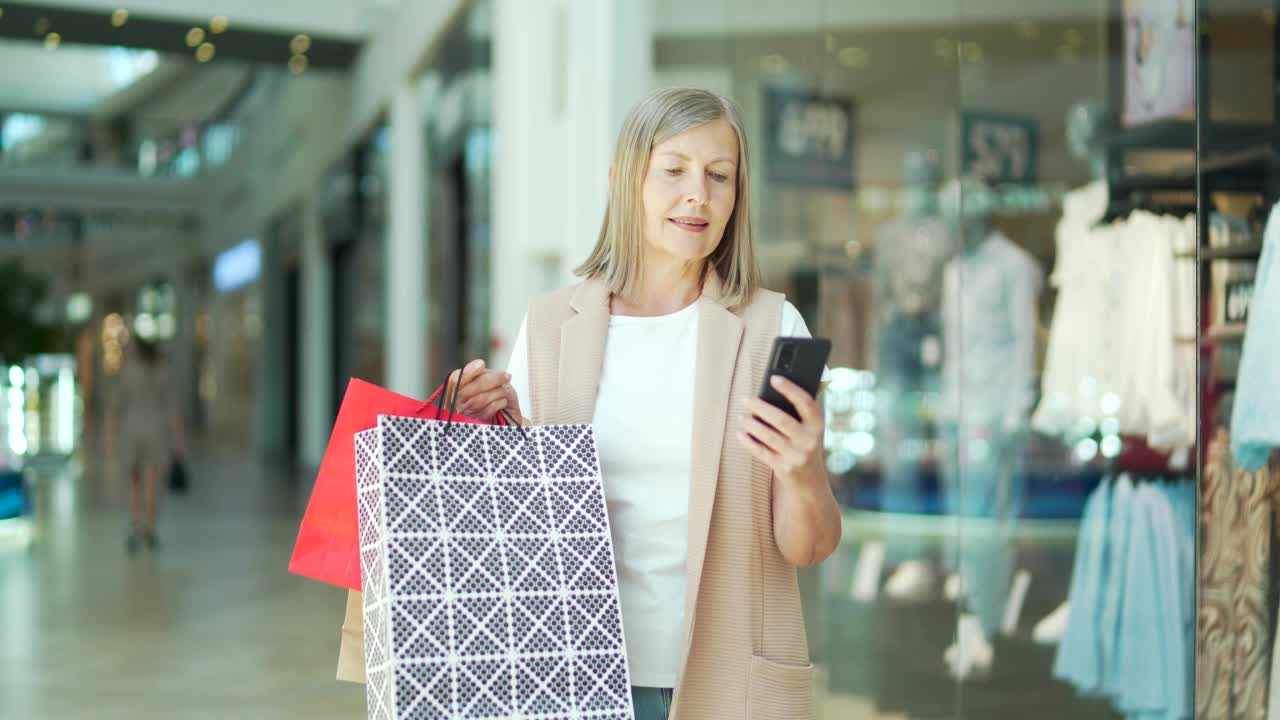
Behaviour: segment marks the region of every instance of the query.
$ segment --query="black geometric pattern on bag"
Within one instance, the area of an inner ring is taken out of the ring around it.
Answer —
[[[492,427],[486,434],[489,445],[489,455],[494,478],[533,479],[541,476],[537,446],[531,439],[529,433],[518,428]]]
[[[632,720],[615,566],[594,440],[589,425],[516,429],[456,424],[401,418],[383,417],[377,430],[357,436],[357,496],[360,506],[369,709],[371,720],[454,718],[544,720]]]
[[[435,438],[438,465],[440,474],[446,477],[461,478],[482,478],[486,476],[484,437],[485,433],[485,426],[469,424],[453,423],[447,427],[447,434],[443,430]]]
[[[542,456],[547,459],[546,475],[552,479],[600,477],[591,426],[581,426],[549,426],[541,429],[537,436],[542,442]]]

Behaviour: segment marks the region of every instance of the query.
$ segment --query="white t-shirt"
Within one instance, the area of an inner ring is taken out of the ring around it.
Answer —
[[[593,420],[615,552],[631,682],[635,686],[673,688],[678,672],[686,595],[686,563],[688,543],[688,505],[692,447],[693,405],[698,323],[697,302],[675,313],[653,317],[611,316]],[[528,411],[529,386],[526,326],[522,322],[508,367],[523,410]],[[780,327],[781,336],[810,337],[807,327],[797,308],[785,302]]]

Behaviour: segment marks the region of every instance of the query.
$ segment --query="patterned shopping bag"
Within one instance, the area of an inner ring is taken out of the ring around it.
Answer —
[[[355,435],[368,699],[370,720],[485,719],[564,720],[632,720],[629,680],[609,525],[591,426],[583,425],[517,428],[458,424],[382,415],[376,429]]]

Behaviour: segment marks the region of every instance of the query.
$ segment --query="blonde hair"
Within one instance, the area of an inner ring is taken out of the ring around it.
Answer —
[[[643,100],[628,114],[618,138],[610,180],[608,202],[596,245],[589,257],[575,272],[578,276],[602,280],[614,294],[630,298],[639,286],[645,250],[643,207],[643,185],[653,148],[688,130],[723,118],[733,129],[739,141],[735,205],[718,246],[707,259],[708,271],[717,273],[722,283],[721,299],[731,310],[747,304],[760,284],[760,273],[755,261],[750,210],[748,146],[740,111],[732,101],[709,91],[689,88],[671,88],[657,91]]]

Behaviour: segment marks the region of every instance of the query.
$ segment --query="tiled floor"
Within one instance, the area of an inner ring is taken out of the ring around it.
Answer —
[[[338,629],[343,609],[343,592],[287,574],[286,566],[309,485],[293,471],[256,462],[237,454],[204,455],[193,464],[193,493],[181,498],[168,497],[162,521],[162,550],[130,560],[124,549],[125,518],[119,477],[96,466],[51,465],[38,472],[36,512],[29,537],[13,523],[0,524],[0,720],[264,718],[353,719],[365,716],[363,688],[334,681]],[[988,680],[958,686],[945,675],[941,654],[949,641],[955,609],[940,600],[914,609],[853,602],[848,594],[858,548],[879,525],[852,520],[842,552],[804,581],[815,658],[822,668],[822,720],[895,720],[937,718],[1077,718],[1105,720],[1115,716],[1104,704],[1082,701],[1051,677],[1052,649],[1033,646],[1026,636],[1033,621],[1061,600],[1068,578],[1073,540],[1071,529],[1033,534],[1020,558],[1037,570],[1020,635],[998,641],[996,670]]]
[[[11,526],[0,541],[0,718],[18,720],[141,720],[183,718],[360,718],[364,712],[363,688],[334,681],[338,630],[345,598],[340,591],[289,575],[285,570],[301,505],[284,474],[231,457],[207,458],[195,466],[193,494],[168,501],[161,524],[162,550],[130,560],[123,545],[125,522],[116,478],[90,468],[79,474],[73,467],[41,472],[33,537],[24,543]]]

